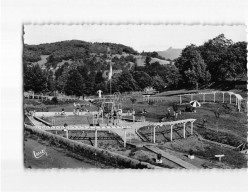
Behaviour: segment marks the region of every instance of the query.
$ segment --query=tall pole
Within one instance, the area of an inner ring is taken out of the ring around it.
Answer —
[[[112,78],[110,78],[110,96],[112,93],[112,89],[111,82]]]
[[[156,136],[155,138],[156,134],[155,136],[155,130],[156,126],[154,126],[153,131],[153,143],[156,143]]]
[[[97,130],[95,126],[95,148],[97,148]]]

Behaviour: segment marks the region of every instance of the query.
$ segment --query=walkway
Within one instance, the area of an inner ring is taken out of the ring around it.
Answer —
[[[185,161],[181,160],[181,159],[171,155],[168,153],[156,147],[152,146],[143,146],[147,149],[157,154],[160,153],[162,156],[163,157],[173,162],[186,169],[197,169],[199,168]]]
[[[122,121],[121,124],[122,126],[126,126],[130,128],[124,129],[115,129],[111,130],[112,132],[118,134],[124,141],[125,137],[125,131],[126,129],[126,133],[127,143],[128,141],[129,143],[131,138],[131,143],[141,144],[142,142],[142,141],[138,135],[136,134],[136,130],[144,126],[147,126],[151,123],[147,122],[130,122]]]
[[[158,125],[157,123],[145,122],[131,122],[121,121],[121,123],[117,126],[95,126],[97,127],[89,126],[68,126],[67,129],[70,130],[91,130],[91,131],[96,129],[99,131],[110,131],[117,134],[118,135],[123,139],[125,148],[127,142],[135,145],[139,147],[140,146],[144,147],[149,150],[157,154],[160,153],[163,157],[172,162],[178,165],[183,168],[190,169],[195,169],[199,168],[195,166],[176,157],[152,145],[152,143],[147,143],[142,141],[138,135],[136,134],[136,130],[137,130],[142,127],[152,125]],[[32,121],[37,128],[45,130],[61,130],[64,128],[61,126],[51,126],[53,127],[46,126],[40,122],[32,118]]]
[[[45,123],[40,122],[32,117],[28,117],[31,122],[32,122],[34,126],[38,127],[42,127],[40,126],[45,127],[47,126],[44,124]]]

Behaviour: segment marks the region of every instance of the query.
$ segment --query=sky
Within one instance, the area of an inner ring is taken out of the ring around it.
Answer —
[[[200,45],[209,40],[223,33],[227,39],[231,39],[235,42],[242,41],[246,41],[246,26],[242,25],[165,25],[88,25],[24,25],[24,43],[38,45],[36,44],[49,43],[67,40],[81,40],[91,42],[107,42],[124,44],[131,47],[139,52],[146,51],[164,51],[170,47],[177,48],[183,48],[190,44]]]

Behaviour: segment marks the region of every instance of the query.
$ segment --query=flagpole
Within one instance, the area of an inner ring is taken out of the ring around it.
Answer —
[[[111,86],[111,83],[112,77],[110,80],[110,96],[112,92]]]
[[[111,84],[112,78],[112,67],[111,60],[112,62],[111,56],[111,52],[109,48],[108,47],[108,52],[110,55],[110,69],[109,73],[110,87],[110,96],[112,93],[112,82]]]
[[[112,82],[111,84],[112,78],[112,66],[111,61],[112,63],[111,57],[110,55],[110,63],[111,71],[110,84],[110,96],[112,93]]]

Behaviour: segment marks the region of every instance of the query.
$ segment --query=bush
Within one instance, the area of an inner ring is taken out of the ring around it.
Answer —
[[[154,101],[149,101],[148,104],[152,106],[153,104],[154,106]]]
[[[131,99],[130,97],[130,101],[132,102],[133,105],[136,101],[137,100],[133,97]]]
[[[172,106],[175,113],[176,112],[178,111],[178,106],[176,102],[173,102]]]
[[[53,97],[51,101],[54,103],[52,104],[58,104],[58,101],[57,97]]]

